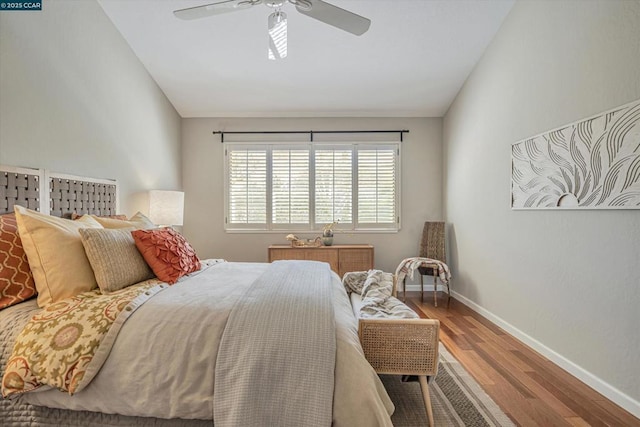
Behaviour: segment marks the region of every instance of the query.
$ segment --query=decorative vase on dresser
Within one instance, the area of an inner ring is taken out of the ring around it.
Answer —
[[[324,246],[331,246],[333,243],[333,232],[330,230],[326,230],[328,231],[324,231],[322,237],[322,241]]]

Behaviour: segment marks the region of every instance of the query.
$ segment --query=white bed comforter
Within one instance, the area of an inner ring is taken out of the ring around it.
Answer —
[[[189,278],[174,285],[150,299],[131,316],[120,332],[108,358],[99,373],[83,391],[72,396],[55,390],[29,393],[20,397],[31,404],[49,407],[147,417],[213,420],[213,398],[215,365],[219,345],[229,314],[235,303],[267,268],[269,264],[245,263],[220,263],[209,267]],[[333,275],[333,295],[336,322],[336,349],[335,385],[333,401],[333,426],[390,426],[393,407],[380,380],[364,357],[357,337],[357,325],[344,289],[338,277]]]

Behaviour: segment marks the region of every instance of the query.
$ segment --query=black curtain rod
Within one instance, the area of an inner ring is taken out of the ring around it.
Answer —
[[[313,142],[313,134],[344,134],[367,133],[400,133],[400,141],[403,142],[403,133],[409,133],[409,130],[362,130],[326,131],[328,130],[316,131],[311,130],[309,131],[213,131],[213,134],[221,134],[221,143],[224,143],[224,135],[227,134],[309,134],[310,142]]]

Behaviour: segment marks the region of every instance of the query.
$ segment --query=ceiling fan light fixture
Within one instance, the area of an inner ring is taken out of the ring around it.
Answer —
[[[269,44],[268,49],[268,58],[271,60],[285,59],[287,55],[287,14],[279,10],[277,10],[269,16],[268,21]]]

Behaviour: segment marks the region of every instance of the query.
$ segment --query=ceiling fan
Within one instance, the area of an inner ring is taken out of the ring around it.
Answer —
[[[370,28],[371,20],[321,0],[224,0],[209,4],[177,10],[173,12],[176,17],[185,20],[190,20],[242,10],[262,3],[275,10],[268,16],[268,25],[269,43],[268,56],[270,60],[284,59],[287,55],[287,14],[281,10],[286,2],[293,4],[299,13],[358,36],[362,35]]]

